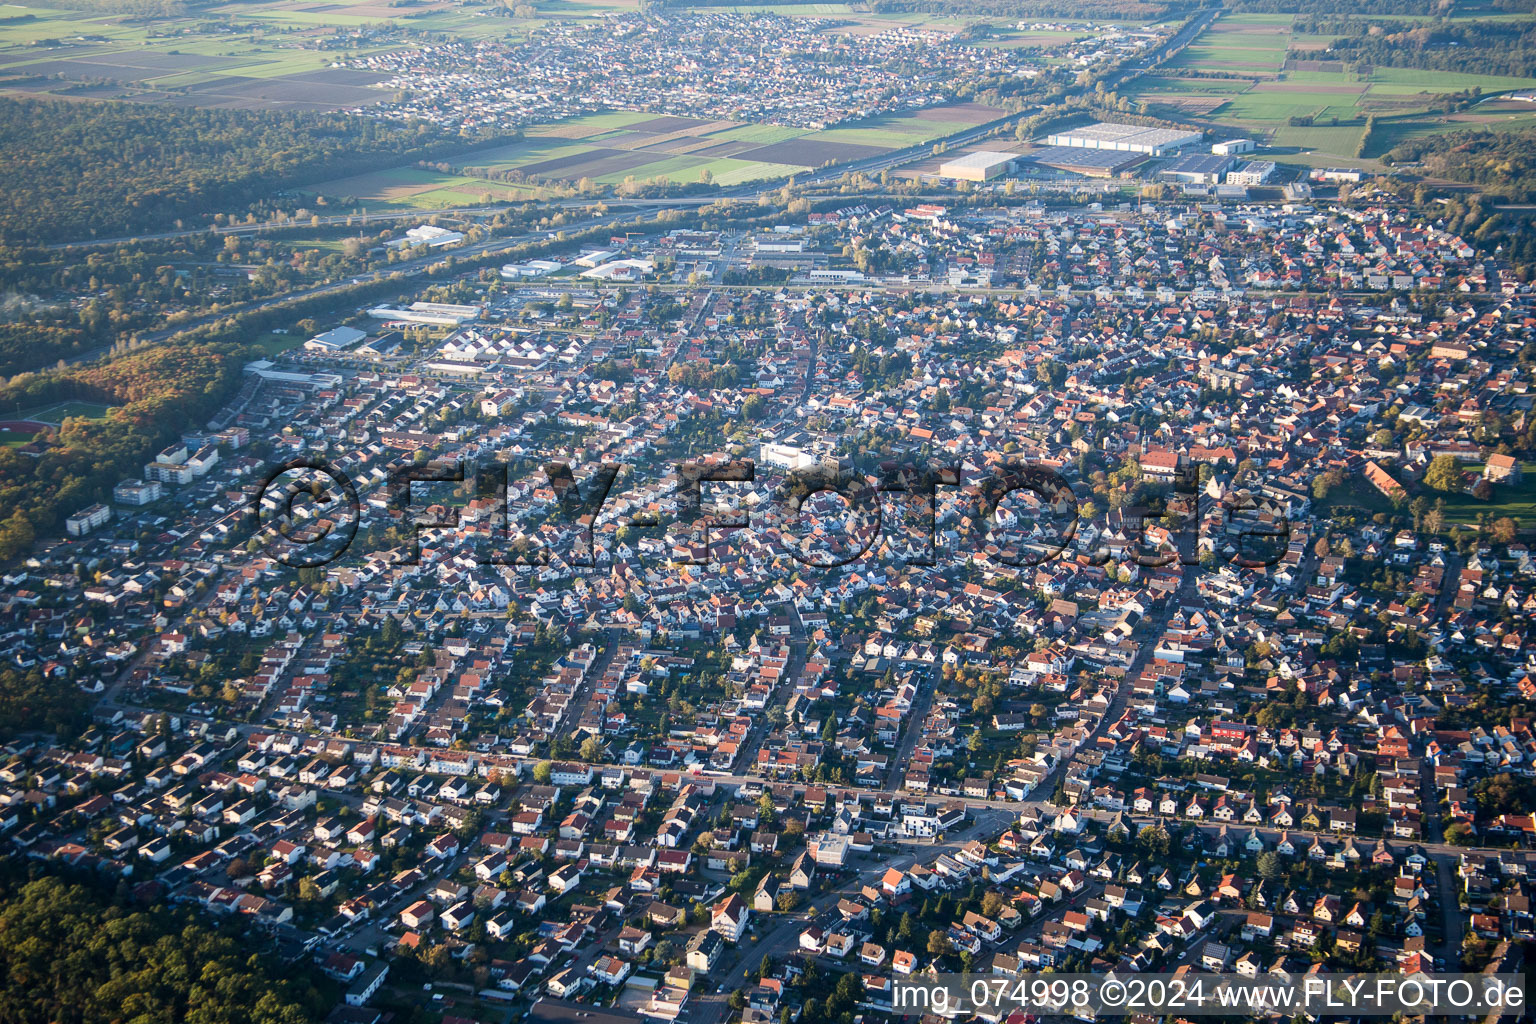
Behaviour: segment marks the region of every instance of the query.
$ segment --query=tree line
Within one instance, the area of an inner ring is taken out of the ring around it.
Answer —
[[[1331,17],[1316,17],[1296,22],[1294,32],[1333,37],[1330,47],[1332,57],[1357,64],[1493,75],[1528,76],[1536,66],[1536,22],[1474,21],[1470,22],[1406,23],[1389,28],[1360,20]]]
[[[308,182],[431,157],[466,147],[465,141],[427,124],[401,126],[339,113],[172,108],[130,103],[83,103],[46,99],[0,98],[0,158],[7,170],[7,187],[0,195],[0,239],[14,242],[70,240],[168,229],[180,221],[202,222],[214,213],[238,210],[273,192]]]
[[[1420,162],[1429,175],[1477,185],[1488,194],[1519,202],[1536,200],[1536,130],[1509,131],[1468,130],[1405,140],[1392,148],[1386,155],[1392,164]]]

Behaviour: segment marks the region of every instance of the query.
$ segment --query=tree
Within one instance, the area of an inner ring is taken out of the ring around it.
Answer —
[[[904,912],[899,923],[896,935],[898,941],[904,942],[910,939],[913,933],[913,920],[910,912]]]
[[[1279,855],[1273,851],[1267,851],[1259,855],[1256,861],[1256,868],[1261,878],[1269,881],[1280,877],[1283,867]]]
[[[1137,834],[1138,843],[1148,852],[1164,858],[1169,850],[1171,841],[1167,830],[1161,826],[1148,825],[1141,828]]]
[[[1459,462],[1455,456],[1447,454],[1434,457],[1423,478],[1425,486],[1444,493],[1458,493],[1461,488],[1461,471]]]
[[[1501,544],[1509,544],[1515,540],[1518,529],[1518,524],[1512,517],[1500,517],[1491,524],[1491,532],[1494,540]]]
[[[1475,830],[1468,824],[1463,822],[1457,822],[1445,830],[1444,838],[1447,843],[1457,846],[1470,846],[1475,844],[1476,840]]]
[[[926,949],[929,954],[935,957],[941,957],[949,955],[952,951],[953,947],[948,935],[944,931],[935,929],[929,933]]]
[[[600,761],[602,756],[602,744],[596,737],[588,736],[581,745],[579,755],[584,762],[591,763],[596,763]]]
[[[314,902],[323,898],[320,888],[313,878],[307,877],[300,880],[298,887],[298,898],[305,902]]]
[[[533,777],[534,781],[542,785],[548,785],[552,777],[552,762],[545,760],[537,763],[533,770]]]
[[[780,912],[788,913],[793,911],[799,906],[801,898],[799,892],[792,888],[786,888],[778,893],[775,899],[775,905]]]
[[[1425,513],[1424,520],[1424,529],[1431,534],[1437,534],[1442,531],[1444,524],[1444,499],[1437,499],[1435,506]]]

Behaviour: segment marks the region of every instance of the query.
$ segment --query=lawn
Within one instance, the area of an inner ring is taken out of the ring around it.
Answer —
[[[1371,71],[1371,92],[1393,95],[1415,95],[1420,92],[1447,93],[1468,89],[1479,88],[1488,93],[1536,86],[1536,78],[1526,77],[1484,75],[1428,70],[1377,66]]]
[[[258,348],[265,357],[271,357],[298,346],[305,340],[300,334],[289,334],[281,335],[268,332],[252,340],[248,343]]]
[[[1484,502],[1467,494],[1449,495],[1420,490],[1415,496],[1421,495],[1432,503],[1443,500],[1445,531],[1454,526],[1468,525],[1475,526],[1484,514],[1491,520],[1506,517],[1515,519],[1524,531],[1536,529],[1536,462],[1522,462],[1524,480],[1520,485],[1494,485],[1494,500]],[[1351,506],[1363,508],[1369,514],[1394,511],[1393,504],[1356,474],[1338,488],[1334,488],[1320,505],[1319,511]]]
[[[1536,529],[1536,462],[1526,461],[1522,463],[1523,481],[1520,485],[1494,484],[1493,500],[1484,502],[1468,494],[1443,495],[1446,522],[1474,526],[1485,513],[1490,520],[1505,517],[1515,519],[1523,530]],[[1469,471],[1481,468],[1468,466]]]

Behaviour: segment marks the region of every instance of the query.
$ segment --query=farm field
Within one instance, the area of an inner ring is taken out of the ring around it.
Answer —
[[[783,126],[707,120],[624,111],[598,113],[529,128],[525,138],[474,153],[464,164],[491,177],[450,173],[411,167],[394,168],[314,184],[308,190],[334,197],[351,197],[366,207],[409,207],[428,209],[481,203],[489,195],[493,201],[533,199],[555,194],[586,181],[599,186],[660,180],[681,184],[707,180],[723,186],[783,178],[834,162],[861,159],[936,139],[1003,115],[1002,111],[979,104],[959,104],[873,119],[817,132]]]
[[[412,167],[395,167],[365,174],[331,180],[313,185],[306,191],[339,198],[352,197],[365,208],[406,207],[428,209],[480,203],[488,194],[495,201],[517,202],[547,197],[549,191],[532,185],[494,181]]]
[[[370,88],[381,77],[361,70],[331,67],[337,56],[295,41],[304,36],[284,36],[265,31],[248,35],[179,33],[165,36],[153,25],[118,16],[98,16],[39,7],[0,4],[0,89],[34,95],[50,92],[74,97],[132,99],[140,102],[218,107],[328,110],[377,102],[383,94]],[[231,10],[231,17],[272,19],[285,17],[283,5],[257,10],[243,6]],[[350,16],[366,23],[379,20],[371,15],[326,14],[335,27],[343,27]],[[265,29],[272,27],[253,19],[242,24]],[[301,22],[279,21],[283,28],[301,28]],[[362,45],[354,52],[367,53],[371,48]]]
[[[1498,100],[1497,93],[1536,87],[1536,78],[1458,73],[1377,66],[1355,71],[1325,53],[1328,37],[1292,35],[1290,14],[1224,15],[1161,72],[1138,81],[1128,94],[1151,112],[1205,119],[1243,132],[1274,147],[1289,162],[1308,164],[1343,162],[1371,166],[1376,158],[1404,139],[1475,127],[1526,128],[1536,123],[1533,105]],[[1430,110],[1434,97],[1474,89],[1492,97],[1465,111],[1451,114]],[[1364,156],[1357,156],[1366,118],[1375,116],[1377,125]],[[1305,54],[1287,56],[1288,50],[1315,50],[1316,60]]]

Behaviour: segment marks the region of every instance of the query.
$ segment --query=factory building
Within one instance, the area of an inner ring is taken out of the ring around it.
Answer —
[[[1156,128],[1119,123],[1101,122],[1046,136],[1045,143],[1051,146],[1139,153],[1154,156],[1161,156],[1187,146],[1199,143],[1202,139],[1202,133],[1183,130]]]
[[[366,332],[351,327],[339,326],[309,339],[304,343],[304,349],[312,351],[335,352],[344,350],[367,338]]]
[[[1218,155],[1231,156],[1253,152],[1256,150],[1256,143],[1249,139],[1234,139],[1214,143],[1211,147],[1211,152]]]
[[[1166,181],[1187,184],[1216,184],[1221,182],[1223,175],[1236,163],[1231,157],[1223,155],[1194,153],[1183,156],[1157,173],[1158,177]]]
[[[992,179],[1010,171],[1019,154],[989,151],[979,151],[960,156],[941,164],[939,170],[940,177],[958,180],[981,182]]]
[[[1057,146],[1043,148],[1028,155],[1028,159],[1038,165],[1090,177],[1106,178],[1118,176],[1148,159],[1144,154],[1138,153]]]

